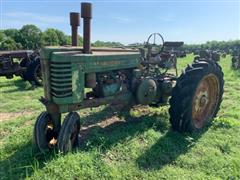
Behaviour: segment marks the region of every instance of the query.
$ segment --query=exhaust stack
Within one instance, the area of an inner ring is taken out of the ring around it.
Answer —
[[[77,46],[78,42],[78,27],[80,24],[80,14],[76,12],[70,12],[70,22],[72,33],[72,37],[71,35],[72,39],[72,46]]]
[[[81,3],[81,17],[82,17],[84,22],[83,25],[83,53],[89,54],[90,52],[91,54],[91,26],[92,10],[92,5],[91,3],[87,3],[83,2],[85,3]]]

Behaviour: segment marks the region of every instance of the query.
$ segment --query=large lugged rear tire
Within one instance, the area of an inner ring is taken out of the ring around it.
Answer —
[[[42,86],[42,77],[41,73],[40,58],[36,56],[32,61],[31,59],[31,61],[27,67],[27,70],[24,74],[24,79],[29,81],[30,83],[35,85],[38,86]]]
[[[172,94],[170,101],[170,107],[169,112],[170,116],[170,120],[173,130],[181,132],[190,132],[197,131],[202,129],[210,123],[212,118],[214,118],[219,110],[222,99],[224,82],[223,77],[223,73],[221,67],[217,63],[213,61],[201,60],[195,60],[192,65],[188,65],[188,66],[178,79],[176,85],[173,89]]]

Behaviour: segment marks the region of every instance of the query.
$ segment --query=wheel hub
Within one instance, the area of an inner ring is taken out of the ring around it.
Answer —
[[[210,75],[205,76],[199,83],[196,89],[195,94],[193,98],[192,105],[193,106],[192,113],[192,117],[194,126],[199,129],[203,127],[206,122],[212,117],[215,111],[216,106],[218,102],[220,90],[219,81],[217,77],[213,74],[208,74]]]
[[[200,91],[199,94],[197,94],[195,106],[195,111],[197,111],[197,112],[201,110],[201,108],[202,108],[207,104],[209,100],[207,91]]]
[[[206,103],[207,105],[208,99],[206,96],[202,96],[200,100],[200,109],[202,106],[203,108]]]

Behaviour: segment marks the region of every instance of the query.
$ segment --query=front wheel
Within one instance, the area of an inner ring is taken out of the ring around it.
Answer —
[[[60,116],[59,117],[58,122],[57,122],[52,119],[50,114],[46,112],[42,112],[38,117],[34,127],[34,131],[33,133],[35,144],[38,150],[43,153],[48,150],[55,148],[57,142],[58,134],[59,134]]]
[[[193,64],[187,67],[178,79],[176,85],[173,89],[172,94],[170,101],[170,107],[169,111],[170,117],[170,121],[172,125],[173,130],[181,132],[190,132],[197,131],[202,129],[210,123],[212,118],[214,118],[219,110],[222,99],[224,82],[223,77],[223,73],[220,66],[216,62],[207,60],[195,60]]]
[[[70,112],[65,118],[60,131],[58,139],[58,150],[61,152],[66,153],[70,151],[78,145],[78,137],[80,130],[80,118],[77,112]]]

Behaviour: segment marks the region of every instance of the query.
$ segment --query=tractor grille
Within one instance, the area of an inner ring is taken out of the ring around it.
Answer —
[[[51,62],[50,67],[50,75],[51,91],[51,95],[58,98],[62,98],[71,97],[72,95],[72,77],[71,66],[71,62]]]

